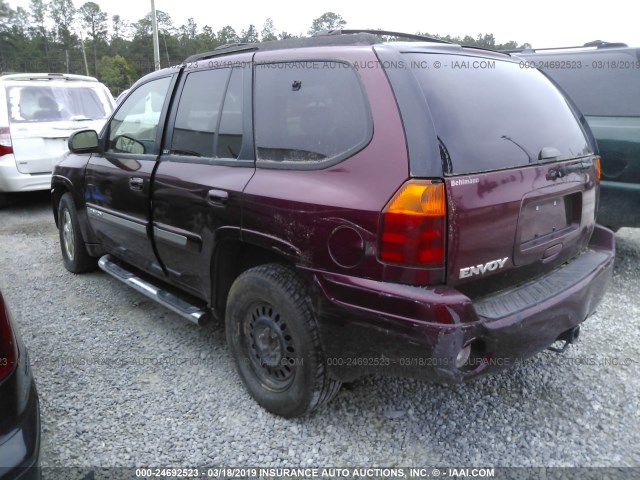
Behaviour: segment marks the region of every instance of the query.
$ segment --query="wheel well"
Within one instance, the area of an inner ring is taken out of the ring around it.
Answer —
[[[232,240],[227,240],[218,247],[212,263],[212,279],[213,283],[212,300],[212,306],[219,317],[223,319],[229,290],[236,278],[242,273],[250,268],[269,263],[278,263],[292,265],[291,259],[272,250],[244,242]]]

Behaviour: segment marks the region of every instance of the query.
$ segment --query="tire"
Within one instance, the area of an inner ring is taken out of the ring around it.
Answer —
[[[4,207],[8,206],[9,202],[9,197],[7,193],[0,193],[0,208],[4,208]]]
[[[81,273],[95,270],[97,266],[97,259],[88,254],[81,232],[76,207],[71,193],[65,193],[61,198],[58,209],[58,214],[59,236],[63,261],[65,268],[72,273]]]
[[[275,414],[289,418],[305,414],[329,402],[339,391],[341,384],[327,375],[307,286],[292,269],[280,264],[267,264],[247,270],[236,279],[229,292],[226,313],[226,334],[228,344],[240,377],[251,396],[265,409]]]

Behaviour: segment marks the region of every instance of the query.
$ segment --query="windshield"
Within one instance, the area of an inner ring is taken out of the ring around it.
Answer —
[[[110,112],[106,94],[97,87],[65,85],[61,86],[28,84],[24,86],[12,86],[7,89],[9,111],[9,115],[12,122],[35,122],[101,119],[106,118]]]
[[[459,174],[516,167],[536,162],[585,156],[593,150],[572,110],[564,97],[543,74],[532,69],[524,69],[514,62],[460,55],[407,53],[408,61],[424,92],[434,120],[445,174]],[[441,68],[425,68],[424,65],[437,65]]]

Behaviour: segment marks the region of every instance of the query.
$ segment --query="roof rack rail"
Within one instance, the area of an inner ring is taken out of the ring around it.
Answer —
[[[489,48],[484,47],[474,46],[463,44],[460,46],[466,49],[478,50],[495,54],[500,54],[510,56],[510,51],[506,50],[497,50]]]
[[[224,44],[214,48],[214,51],[222,50],[235,47],[242,47],[251,44],[247,42],[236,42],[238,43],[234,43]]]
[[[249,51],[258,49],[258,44],[246,43],[234,43],[232,44],[225,44],[217,47],[212,51],[210,51],[192,55],[186,58],[183,63],[190,63],[232,53],[245,51]]]
[[[525,52],[548,51],[560,50],[577,49],[587,48],[594,47],[598,49],[615,48],[621,48],[628,47],[628,45],[624,43],[620,42],[609,42],[598,40],[593,40],[595,41],[588,42],[582,45],[563,47],[535,48],[513,49],[501,50],[502,52],[507,53],[521,53]]]
[[[438,43],[451,44],[451,42],[436,38],[423,35],[411,34],[400,32],[382,30],[372,29],[342,29],[338,30],[323,30],[312,35],[313,37],[333,35],[352,34],[366,33],[375,35],[394,36],[392,37],[405,38],[415,40],[435,42]]]
[[[628,47],[628,45],[624,43],[620,42],[607,42],[599,40],[595,40],[595,41],[588,42],[584,44],[584,47],[594,47],[594,46],[598,48],[611,48]]]

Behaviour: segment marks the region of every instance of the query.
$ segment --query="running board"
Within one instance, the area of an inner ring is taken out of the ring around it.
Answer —
[[[128,270],[120,264],[115,262],[110,255],[105,255],[99,259],[98,264],[99,268],[127,285],[188,320],[200,326],[204,324],[210,317],[208,312],[184,300]]]

